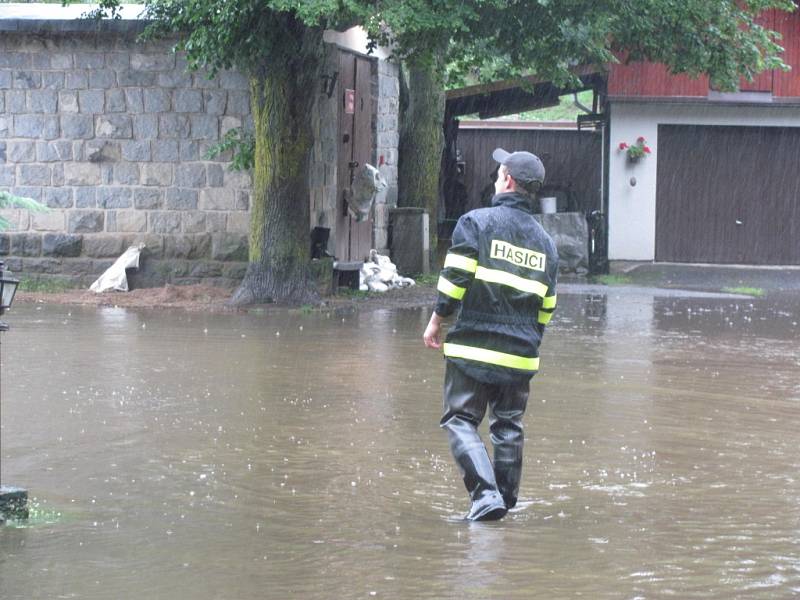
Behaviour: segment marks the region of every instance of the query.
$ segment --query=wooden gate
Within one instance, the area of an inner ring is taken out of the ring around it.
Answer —
[[[657,202],[656,211],[656,261],[785,265],[800,264],[800,222],[800,173],[797,168],[797,155],[800,148],[800,128],[661,125],[658,130]]]
[[[345,196],[350,190],[355,170],[365,164],[373,161],[373,134],[372,130],[373,112],[371,92],[371,63],[369,59],[344,51],[340,51],[339,60],[338,90],[339,94],[339,138],[337,178],[338,212],[336,227],[335,256],[340,261],[362,261],[367,258],[372,245],[373,225],[372,217],[359,223],[348,214]]]
[[[544,194],[558,197],[560,211],[579,211],[587,214],[600,206],[602,154],[600,134],[592,131],[494,128],[485,127],[473,128],[462,124],[459,129],[457,147],[461,152],[464,163],[464,182],[466,190],[466,203],[456,211],[458,216],[470,210],[487,204],[493,193],[494,171],[498,164],[490,156],[495,148],[501,147],[509,151],[526,150],[537,154],[543,161],[546,171]]]

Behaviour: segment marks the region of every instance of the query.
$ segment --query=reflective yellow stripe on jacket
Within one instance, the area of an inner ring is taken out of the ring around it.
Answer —
[[[466,292],[466,288],[457,286],[440,275],[437,286],[437,290],[442,293],[457,300],[461,300],[464,296]]]
[[[543,297],[541,308],[538,312],[538,322],[543,325],[549,324],[556,306],[557,295]]]
[[[548,325],[553,315],[552,311],[538,310],[538,323],[544,325]]]
[[[462,358],[499,366],[528,371],[536,371],[539,367],[539,357],[530,358],[471,346],[449,343],[443,345],[444,351],[444,355],[453,358]]]
[[[547,285],[538,281],[524,278],[502,270],[492,269],[478,266],[476,270],[475,279],[501,284],[521,291],[535,294],[543,298],[546,296],[548,289]]]
[[[448,253],[444,263],[444,268],[455,268],[472,273],[476,272],[477,266],[477,260],[461,255],[452,253]]]

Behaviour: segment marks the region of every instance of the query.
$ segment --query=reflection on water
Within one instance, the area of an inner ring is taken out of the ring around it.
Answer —
[[[9,317],[13,329],[3,336],[3,481],[28,487],[42,516],[29,527],[0,529],[0,589],[2,598],[311,598],[651,598],[784,598],[800,593],[800,491],[796,434],[800,425],[800,361],[797,356],[798,304],[716,298],[663,297],[616,292],[560,296],[561,308],[543,344],[542,373],[535,379],[526,421],[526,460],[519,507],[498,523],[464,523],[468,501],[439,426],[443,362],[419,341],[428,310],[382,311],[353,314],[202,315],[20,305]]]

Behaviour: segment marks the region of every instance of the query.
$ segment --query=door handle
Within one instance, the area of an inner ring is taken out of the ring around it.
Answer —
[[[358,167],[359,166],[359,162],[357,161],[352,161],[348,163],[348,167],[351,169],[354,169]]]
[[[739,226],[743,225],[744,224],[742,220],[736,219],[735,222],[736,225]]]

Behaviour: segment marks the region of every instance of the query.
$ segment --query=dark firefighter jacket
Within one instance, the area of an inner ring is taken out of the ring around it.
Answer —
[[[439,294],[435,312],[443,317],[449,316],[461,305],[457,321],[447,334],[443,347],[445,356],[469,376],[487,383],[512,383],[530,379],[539,367],[539,344],[556,305],[556,285],[558,257],[554,242],[534,218],[530,200],[522,195],[511,192],[493,196],[491,207],[472,210],[460,218],[453,233],[452,240],[438,283]]]

